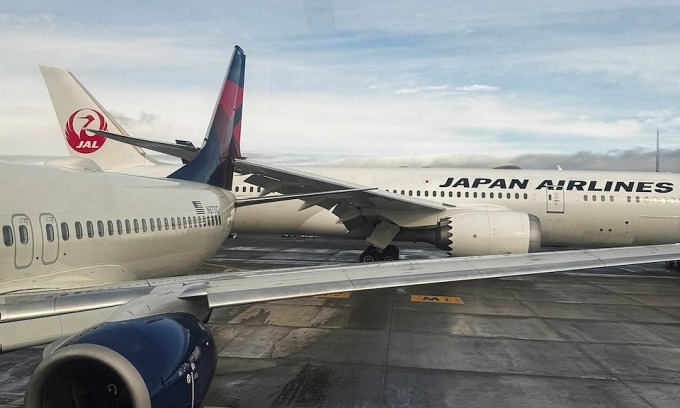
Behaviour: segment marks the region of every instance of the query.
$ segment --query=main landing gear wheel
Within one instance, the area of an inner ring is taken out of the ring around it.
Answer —
[[[371,245],[364,251],[363,251],[359,258],[360,262],[371,262],[390,261],[399,260],[399,250],[396,246],[392,245],[388,245],[384,250],[381,250],[372,245]]]
[[[383,251],[383,259],[386,261],[395,261],[399,259],[399,250],[396,246],[392,245],[388,245]]]

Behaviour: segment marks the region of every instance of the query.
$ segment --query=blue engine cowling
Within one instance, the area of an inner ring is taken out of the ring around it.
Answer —
[[[215,370],[217,353],[212,336],[206,327],[194,316],[186,313],[171,313],[123,321],[107,322],[84,331],[69,339],[41,362],[30,380],[25,397],[25,406],[29,408],[46,407],[58,407],[71,408],[92,406],[109,407],[200,407],[206,395]]]

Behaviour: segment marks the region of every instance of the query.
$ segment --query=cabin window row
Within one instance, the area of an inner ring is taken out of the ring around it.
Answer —
[[[159,218],[115,220],[115,225],[113,220],[103,221],[99,219],[96,223],[96,234],[100,237],[107,235],[112,236],[117,233],[119,235],[134,233],[142,233],[167,230],[199,228],[222,225],[221,215],[210,215],[208,216],[170,217]],[[84,225],[79,221],[75,221],[73,230],[77,239],[82,239],[85,235],[89,238],[95,237],[95,224],[91,221],[86,221]],[[14,245],[14,237],[13,228],[9,225],[3,225],[2,230],[3,240],[6,247]],[[18,228],[20,244],[25,245],[29,242],[28,227],[21,224]],[[68,222],[58,224],[62,240],[67,241],[71,236],[71,230]],[[45,239],[49,242],[53,242],[55,238],[54,226],[50,224],[45,224]]]
[[[487,198],[495,199],[493,198],[502,199],[528,199],[528,193],[517,193],[489,192],[473,192],[465,191],[467,192],[455,191],[455,197],[460,198]],[[420,197],[420,196],[437,198],[438,196],[443,198],[446,197],[445,191],[429,190],[397,190],[395,189],[391,192],[397,194]],[[449,190],[448,195],[449,199],[454,197],[454,192]],[[390,191],[388,188],[386,191]]]
[[[245,193],[248,192],[252,193],[257,192],[261,192],[262,188],[260,187],[252,187],[254,186],[249,187],[243,186],[244,187],[237,186],[234,188],[234,192],[239,193],[237,192],[241,192]]]

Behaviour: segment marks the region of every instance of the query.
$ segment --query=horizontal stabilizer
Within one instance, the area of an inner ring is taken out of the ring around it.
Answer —
[[[130,145],[135,146],[165,154],[187,161],[191,161],[197,156],[200,149],[192,145],[171,143],[137,138],[100,130],[92,129],[86,129],[89,131],[113,140]]]

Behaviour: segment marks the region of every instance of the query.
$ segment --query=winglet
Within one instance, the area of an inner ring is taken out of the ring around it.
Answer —
[[[206,183],[231,190],[233,178],[233,164],[235,158],[240,158],[240,140],[241,118],[245,69],[245,54],[239,46],[235,46],[229,68],[214,110],[208,131],[204,140],[204,144],[196,158],[167,177]]]

